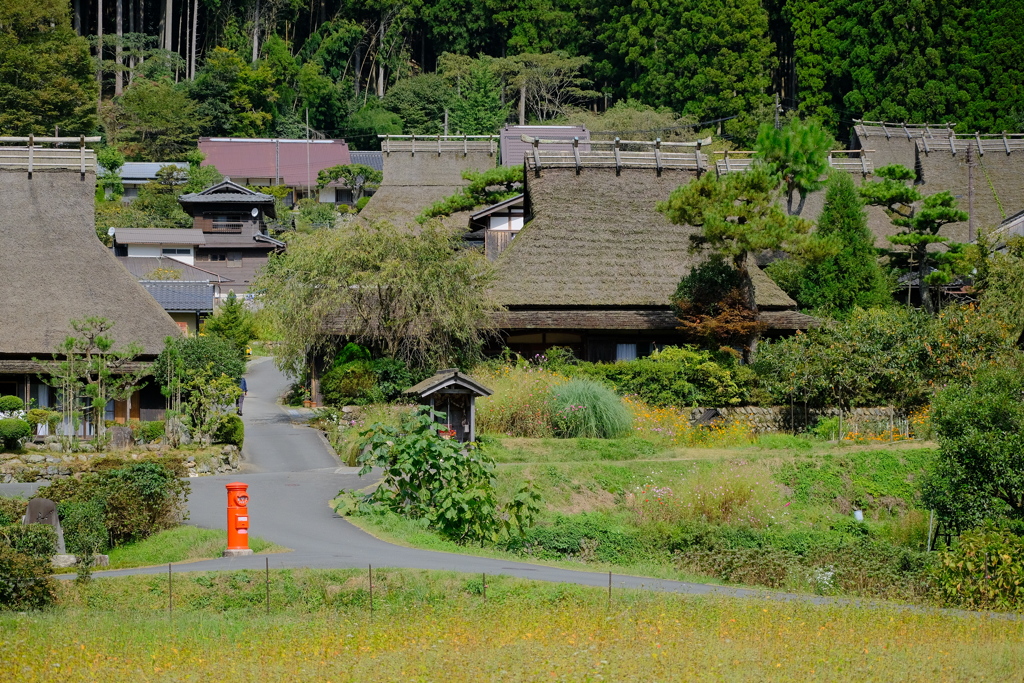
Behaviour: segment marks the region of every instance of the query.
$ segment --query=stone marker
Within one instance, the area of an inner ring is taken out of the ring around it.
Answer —
[[[23,520],[23,524],[33,524],[35,523],[46,524],[53,526],[57,536],[57,550],[58,554],[63,554],[66,552],[62,529],[60,525],[56,504],[52,500],[41,498],[35,498],[29,501],[26,514]]]

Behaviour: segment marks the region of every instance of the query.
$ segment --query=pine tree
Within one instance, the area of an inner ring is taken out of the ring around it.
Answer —
[[[252,316],[245,308],[243,302],[238,300],[235,294],[232,290],[217,314],[205,321],[204,332],[217,335],[227,339],[233,344],[240,354],[244,354],[249,343],[255,336],[255,331]]]
[[[837,314],[847,313],[858,307],[867,308],[886,305],[892,301],[890,287],[879,264],[872,233],[868,229],[863,203],[850,176],[843,172],[835,172],[829,177],[824,209],[819,219],[815,239],[833,243],[838,250],[834,254],[806,265],[799,276],[797,298],[802,307],[822,310]]]

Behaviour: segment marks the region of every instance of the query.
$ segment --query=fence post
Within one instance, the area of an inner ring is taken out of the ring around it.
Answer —
[[[268,617],[270,613],[270,597],[269,574],[269,558],[265,558],[266,566],[265,564],[266,596],[266,610]]]
[[[370,614],[372,619],[374,609],[373,600],[373,593],[372,570],[372,564],[371,564],[368,571],[369,585]]]

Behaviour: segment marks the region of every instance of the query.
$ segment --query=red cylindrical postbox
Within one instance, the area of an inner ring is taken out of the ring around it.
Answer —
[[[226,485],[228,499],[227,510],[228,542],[224,556],[231,556],[248,555],[254,553],[249,547],[249,522],[247,484],[236,482]]]

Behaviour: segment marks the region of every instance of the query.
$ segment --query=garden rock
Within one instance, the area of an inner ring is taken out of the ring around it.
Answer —
[[[46,459],[43,455],[33,454],[26,457],[26,461],[33,464],[42,462]]]
[[[57,452],[61,452],[62,448],[61,444],[57,442],[51,442],[47,444],[48,451]]]
[[[60,554],[54,556],[51,561],[52,565],[56,568],[67,568],[75,566],[79,560],[75,555],[67,554]],[[102,554],[93,554],[93,561],[91,566],[96,567],[104,567],[109,566],[109,556]]]

